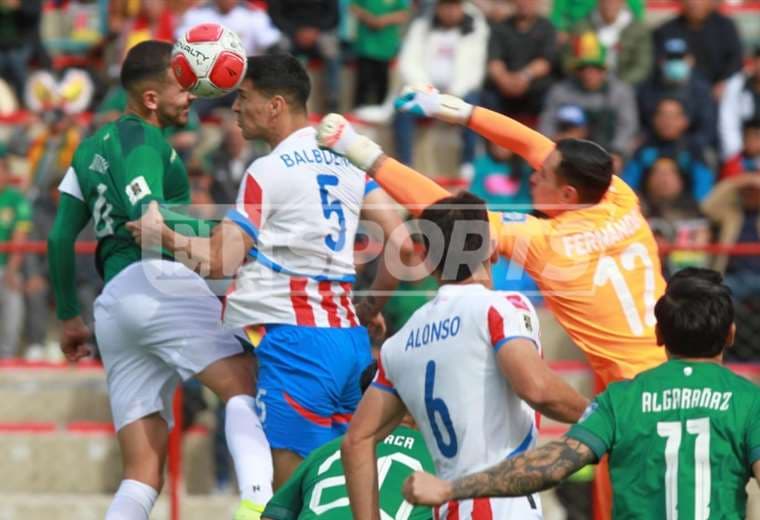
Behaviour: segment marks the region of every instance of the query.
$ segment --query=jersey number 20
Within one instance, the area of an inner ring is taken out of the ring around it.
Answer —
[[[346,225],[344,212],[340,200],[330,200],[327,186],[338,186],[338,176],[325,174],[317,175],[317,181],[319,186],[319,190],[323,214],[325,219],[330,219],[333,213],[337,215],[339,229],[337,239],[330,234],[325,237],[325,243],[332,251],[339,252],[344,248],[346,240]]]
[[[458,449],[458,445],[456,436],[448,408],[445,402],[441,399],[433,396],[435,380],[436,366],[435,361],[430,360],[426,366],[425,385],[425,405],[428,419],[435,438],[438,449],[442,454],[448,458],[453,458],[457,453]],[[448,440],[444,441],[443,435],[438,426],[437,418],[439,417],[447,434]]]

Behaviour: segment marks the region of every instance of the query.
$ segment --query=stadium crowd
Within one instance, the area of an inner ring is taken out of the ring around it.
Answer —
[[[716,0],[680,0],[664,20],[652,20],[644,0],[603,0],[583,2],[516,0],[281,0],[246,2],[233,0],[0,0],[0,242],[45,241],[53,225],[59,194],[57,188],[80,141],[104,124],[117,119],[127,103],[118,79],[121,61],[131,47],[150,38],[171,42],[191,26],[211,20],[236,30],[250,55],[289,52],[302,59],[317,80],[317,98],[310,102],[315,112],[352,111],[358,123],[387,135],[393,157],[408,165],[419,162],[420,134],[431,131],[429,123],[391,109],[400,84],[424,84],[512,117],[556,141],[564,137],[588,138],[602,144],[615,158],[616,173],[639,193],[644,213],[662,247],[665,276],[685,267],[711,267],[723,272],[735,300],[738,325],[736,348],[726,356],[737,361],[759,361],[760,301],[760,32],[741,31]],[[189,168],[194,203],[200,208],[233,202],[248,164],[268,152],[265,142],[246,142],[230,109],[235,96],[196,100],[188,125],[163,131]],[[52,358],[58,350],[49,329],[55,323],[45,255],[11,248],[0,254],[0,303],[2,310],[0,357]],[[464,128],[453,143],[457,159],[437,172],[451,190],[468,189],[495,209],[532,213],[529,183],[532,167],[516,155]],[[436,285],[432,278],[402,283],[384,310],[390,334],[401,327]],[[78,255],[77,285],[85,319],[102,284],[89,255]],[[506,276],[511,266],[503,259],[495,267],[496,289],[525,290],[538,305],[542,297],[529,275]],[[757,249],[741,256],[729,249],[736,244],[757,244]],[[88,228],[79,240],[94,240],[94,231]],[[220,454],[218,483],[226,478]],[[708,249],[712,243],[730,248]]]

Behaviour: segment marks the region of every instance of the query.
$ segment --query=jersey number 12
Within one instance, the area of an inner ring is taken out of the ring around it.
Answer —
[[[695,475],[695,488],[694,492],[695,500],[695,520],[707,520],[710,514],[711,473],[710,458],[710,418],[699,418],[686,420],[686,430],[689,434],[696,435],[694,459]],[[678,510],[678,481],[680,449],[683,426],[681,421],[662,421],[657,423],[657,432],[659,436],[667,439],[665,446],[665,460],[666,464],[665,483],[667,520],[675,520],[679,519]]]

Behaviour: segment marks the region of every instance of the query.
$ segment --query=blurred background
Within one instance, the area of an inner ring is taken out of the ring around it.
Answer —
[[[277,0],[249,2],[230,0],[0,0],[0,519],[100,519],[119,480],[120,468],[102,372],[96,359],[73,368],[61,363],[44,244],[56,211],[57,187],[79,142],[101,125],[118,117],[127,101],[117,81],[121,61],[130,47],[148,38],[172,41],[188,27],[208,20],[226,25],[240,34],[248,53],[291,52],[304,60],[314,83],[310,107],[315,123],[325,112],[339,110],[390,153],[454,191],[467,189],[485,199],[493,209],[532,213],[528,181],[532,169],[518,157],[461,129],[393,113],[392,100],[404,83],[424,83],[518,119],[554,139],[573,137],[594,139],[615,155],[617,173],[640,194],[643,210],[659,240],[666,275],[686,266],[708,266],[722,271],[733,290],[737,309],[738,341],[729,356],[736,371],[760,380],[760,19],[759,1],[679,0]],[[197,101],[187,127],[166,129],[167,136],[189,167],[195,204],[227,204],[233,200],[247,165],[268,150],[265,144],[244,141],[230,110],[233,97]],[[231,511],[235,493],[215,401],[190,383],[184,390],[182,518],[206,518]],[[529,276],[503,260],[496,266],[496,288],[526,291],[540,310],[546,358],[587,394],[593,385],[580,353],[543,307],[541,296]],[[587,519],[587,479],[582,476],[544,499],[548,519]],[[402,285],[384,311],[391,334],[424,302],[436,283],[426,279]],[[102,285],[92,263],[92,230],[82,234],[77,277],[84,317],[91,320],[91,306]],[[167,496],[156,509],[155,518],[171,517]],[[557,425],[543,424],[543,438],[563,433]],[[373,265],[359,262],[364,279],[371,279]]]

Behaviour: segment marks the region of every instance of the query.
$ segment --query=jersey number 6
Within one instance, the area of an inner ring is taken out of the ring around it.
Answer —
[[[326,219],[330,219],[333,213],[337,214],[339,230],[337,240],[329,233],[325,238],[325,243],[331,250],[336,252],[340,251],[344,248],[346,240],[346,226],[345,217],[340,200],[330,200],[327,186],[337,186],[339,182],[337,176],[333,175],[322,174],[317,176],[317,181],[319,186],[319,190],[323,214]]]
[[[442,454],[448,458],[452,458],[457,454],[458,446],[456,437],[448,408],[443,399],[434,397],[433,394],[434,390],[436,367],[436,363],[432,360],[426,365],[425,388],[425,405],[428,419],[432,429],[436,442],[438,448]],[[448,441],[444,442],[442,433],[438,426],[436,415],[440,416],[440,419],[447,433]]]

